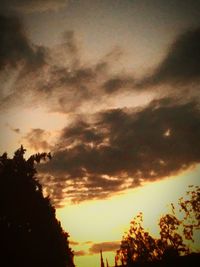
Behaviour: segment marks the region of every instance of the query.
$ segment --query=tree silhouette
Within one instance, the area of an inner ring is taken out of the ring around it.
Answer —
[[[187,191],[187,199],[180,198],[176,208],[174,204],[171,204],[171,214],[167,214],[161,217],[159,221],[160,233],[160,238],[154,238],[145,230],[142,224],[143,222],[143,214],[139,213],[131,222],[129,231],[123,236],[120,248],[117,252],[116,256],[122,265],[130,266],[136,263],[141,263],[141,264],[164,260],[166,262],[170,263],[170,260],[174,260],[183,255],[188,255],[192,253],[191,248],[185,243],[185,239],[191,242],[194,242],[194,232],[200,229],[200,189],[198,186],[194,187],[192,185],[192,190]],[[182,214],[183,219],[179,219],[177,214]]]
[[[150,261],[154,260],[157,256],[156,254],[157,244],[155,239],[151,237],[149,233],[145,231],[142,225],[143,220],[143,216],[140,212],[131,222],[129,231],[128,232],[123,238],[121,244],[120,250],[117,252],[120,259],[122,263],[122,265],[130,265],[134,262],[138,262],[141,263],[146,261]]]
[[[183,231],[184,235],[187,240],[195,240],[193,239],[194,231],[196,230],[200,230],[200,187],[198,186],[189,186],[193,189],[187,192],[187,199],[184,199],[183,197],[179,199],[179,203],[178,203],[180,208],[179,209],[180,212],[184,213],[184,217],[183,224],[184,229]]]
[[[32,267],[73,267],[73,253],[69,247],[68,238],[68,234],[62,230],[60,223],[55,216],[55,210],[48,197],[44,197],[42,187],[37,179],[35,165],[36,164],[52,155],[44,153],[33,155],[27,161],[24,157],[25,149],[22,147],[16,151],[13,158],[10,160],[5,152],[0,158],[0,240],[1,244],[0,255],[0,263],[3,262],[5,267],[9,266],[16,267],[18,266],[23,267],[27,266]]]

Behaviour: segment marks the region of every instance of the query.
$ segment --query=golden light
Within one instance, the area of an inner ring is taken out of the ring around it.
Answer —
[[[169,212],[170,203],[176,203],[180,197],[185,195],[189,185],[200,185],[199,180],[200,166],[195,167],[197,168],[185,172],[178,176],[151,183],[147,183],[142,186],[135,189],[129,190],[116,196],[103,200],[99,200],[84,202],[77,205],[69,205],[63,208],[57,209],[57,217],[61,222],[64,229],[70,233],[70,240],[78,241],[80,244],[77,246],[71,246],[75,251],[84,250],[88,255],[84,256],[75,256],[75,262],[78,266],[85,267],[91,264],[91,266],[95,267],[99,266],[99,254],[89,255],[89,246],[86,242],[90,240],[94,243],[99,243],[108,241],[113,242],[120,241],[125,231],[129,229],[130,222],[139,211],[143,212],[144,218],[144,226],[153,236],[158,236],[158,228],[157,224],[159,217]],[[104,253],[111,265],[114,265],[114,258],[115,252],[111,251]]]

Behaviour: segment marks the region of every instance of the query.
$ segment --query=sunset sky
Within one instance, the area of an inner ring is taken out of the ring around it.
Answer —
[[[63,227],[70,235],[71,246],[75,252],[75,263],[77,267],[98,267],[100,263],[99,250],[102,249],[110,264],[114,265],[114,255],[124,232],[132,219],[139,211],[143,211],[145,224],[150,231],[156,234],[155,221],[169,209],[167,205],[184,195],[189,185],[200,185],[200,4],[200,0],[45,0],[1,0],[0,13],[0,120],[1,134],[0,153],[7,151],[10,156],[22,143],[27,150],[27,156],[37,152],[52,151],[53,159],[39,166],[38,170],[45,194],[49,194],[57,210],[57,216]]]

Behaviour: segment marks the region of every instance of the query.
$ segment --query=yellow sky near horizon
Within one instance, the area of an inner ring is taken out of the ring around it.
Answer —
[[[200,173],[200,164],[192,169],[184,172],[176,176],[168,178],[158,181],[144,184],[143,186],[130,190],[124,192],[107,199],[101,200],[88,201],[78,204],[71,205],[69,204],[62,208],[57,209],[56,214],[63,227],[70,235],[70,240],[73,241],[71,245],[72,249],[76,252],[84,251],[87,254],[83,256],[75,256],[75,262],[76,266],[84,267],[89,266],[94,267],[98,267],[100,263],[100,258],[99,253],[95,254],[91,254],[89,248],[94,244],[98,244],[101,248],[101,243],[108,242],[118,242],[122,239],[123,233],[129,229],[130,222],[139,212],[143,212],[144,222],[144,227],[154,236],[158,236],[158,231],[159,229],[157,223],[160,217],[170,211],[170,203],[177,203],[178,199],[186,194],[189,185],[200,185],[199,179],[198,177]],[[110,265],[114,267],[114,261],[115,251],[104,251],[104,259],[108,259]],[[73,245],[74,241],[79,244]],[[102,243],[102,251],[104,245]],[[198,244],[200,240],[197,240]]]

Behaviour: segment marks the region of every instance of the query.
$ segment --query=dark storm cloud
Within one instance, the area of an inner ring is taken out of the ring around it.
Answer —
[[[44,173],[50,173],[52,176],[52,192],[57,200],[61,199],[66,196],[77,202],[89,199],[104,198],[127,188],[132,188],[141,185],[143,181],[152,181],[176,174],[200,162],[200,112],[198,104],[194,102],[177,104],[173,99],[160,99],[152,102],[144,108],[139,110],[125,109],[118,109],[101,112],[93,116],[93,121],[91,122],[77,120],[77,122],[63,129],[58,146],[59,148],[54,154],[53,160],[41,166],[40,171]],[[57,185],[59,185],[59,190],[56,196]],[[62,189],[61,182],[64,184]],[[47,185],[51,185],[50,181]]]
[[[62,137],[63,141],[68,143],[69,145],[73,143],[74,141],[77,142],[77,140],[80,140],[82,144],[82,142],[86,143],[90,143],[92,142],[96,144],[101,143],[103,135],[101,133],[95,132],[95,130],[94,126],[91,125],[85,121],[80,119],[70,126],[63,129],[62,132],[61,139]]]
[[[105,242],[93,244],[90,248],[89,251],[92,254],[98,254],[100,251],[101,250],[105,252],[106,251],[117,251],[115,250],[119,249],[120,245],[120,242],[119,241],[115,241],[113,242]]]
[[[144,86],[160,84],[173,84],[171,85],[178,84],[183,85],[191,83],[199,82],[200,76],[200,27],[195,29],[189,30],[184,33],[178,37],[169,49],[165,57],[157,67],[152,75],[146,78],[142,81],[140,85]]]
[[[11,17],[7,17],[0,15],[0,71],[8,67],[17,67],[19,63],[25,64],[25,70],[32,70],[41,66],[45,63],[45,48],[33,45],[28,39],[23,28],[22,24],[18,18]]]
[[[38,12],[42,12],[50,10],[56,10],[58,9],[66,6],[68,2],[68,0],[1,0],[1,5],[0,10],[4,11],[5,12],[18,12],[27,13]]]

